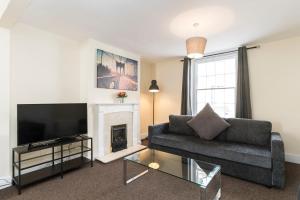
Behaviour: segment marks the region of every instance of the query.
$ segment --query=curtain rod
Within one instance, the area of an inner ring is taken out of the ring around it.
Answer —
[[[236,52],[238,51],[238,49],[234,49],[236,50],[224,51],[212,54],[209,54],[202,57],[205,58],[213,56],[226,54]],[[260,45],[256,45],[256,46],[247,47],[247,50],[253,49],[260,48]],[[182,62],[185,60],[181,60]]]

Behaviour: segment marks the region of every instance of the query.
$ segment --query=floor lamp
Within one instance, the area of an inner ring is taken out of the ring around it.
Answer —
[[[152,80],[151,83],[150,87],[149,88],[149,93],[150,91],[153,95],[153,126],[154,124],[155,108],[155,93],[159,92],[159,88],[157,84],[157,81],[156,80]]]

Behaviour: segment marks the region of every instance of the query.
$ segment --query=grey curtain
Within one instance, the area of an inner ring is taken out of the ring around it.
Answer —
[[[181,115],[192,115],[192,72],[191,59],[190,59],[186,57],[184,58],[183,67],[183,72],[182,87],[181,106]]]
[[[237,85],[237,89],[236,110],[236,117],[239,118],[246,118],[251,119],[252,117],[250,90],[249,73],[248,66],[247,49],[244,45],[243,47],[238,48],[238,68]]]

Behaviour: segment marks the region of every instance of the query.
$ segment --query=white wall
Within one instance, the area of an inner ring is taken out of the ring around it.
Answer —
[[[160,92],[156,94],[155,115],[155,122],[157,123],[166,122],[170,119],[168,118],[170,114],[180,114],[181,102],[182,77],[183,71],[183,64],[178,57],[174,59],[171,59],[160,62],[156,64],[155,69],[155,77],[160,88]]]
[[[116,97],[117,90],[100,89],[96,88],[96,49],[98,48],[136,60],[140,63],[140,57],[132,53],[89,39],[81,43],[58,35],[20,23],[15,25],[11,32],[11,77],[10,81],[11,85],[11,104],[10,108],[11,116],[11,132],[10,136],[11,146],[16,146],[16,126],[16,105],[24,103],[54,103],[87,102],[91,104],[96,103],[112,103],[116,101]],[[139,91],[128,91],[128,95],[127,102],[133,102],[138,103],[140,95]],[[91,107],[89,107],[89,122],[93,121],[91,113]],[[93,136],[93,124],[89,125],[89,131]]]
[[[11,145],[12,147],[16,146],[17,137],[16,110],[16,105],[24,103],[63,103],[80,102],[80,74],[79,57],[80,47],[78,42],[35,28],[22,24],[16,24],[14,28],[11,31],[11,105],[10,109],[11,115]]]
[[[99,49],[129,58],[133,59],[138,61],[138,68],[139,78],[138,82],[140,83],[140,56],[130,52],[108,45],[92,39],[89,39],[81,43],[80,54],[80,97],[81,101],[88,102],[88,119],[89,117],[88,125],[89,135],[94,137],[95,141],[97,140],[96,134],[97,122],[96,113],[96,109],[95,104],[104,103],[114,103],[118,102],[116,96],[119,90],[97,88],[97,78],[96,55],[96,50]],[[125,99],[125,103],[139,103],[140,93],[140,85],[137,91],[126,91],[129,96]],[[97,143],[95,142],[94,149],[96,154],[98,148]]]
[[[140,73],[140,56],[130,52],[108,45],[92,39],[89,39],[81,44],[80,57],[80,63],[81,89],[80,93],[81,95],[81,99],[86,101],[91,104],[96,103],[114,103],[117,101],[116,96],[119,90],[97,88],[96,75],[97,77],[96,71],[97,73],[96,62],[96,50],[99,49],[129,58],[138,61],[138,72]],[[126,98],[125,102],[132,102],[139,103],[139,87],[137,91],[125,91],[128,93],[128,97]],[[140,79],[140,75],[138,76]]]
[[[153,117],[152,119],[153,113],[152,109],[153,107],[153,100],[152,93],[149,92],[149,87],[151,83],[151,80],[155,79],[155,65],[149,61],[143,60],[141,62],[141,72],[140,97],[140,110],[141,118],[140,116],[141,122],[141,127],[140,125],[141,131],[141,138],[143,139],[147,137],[148,135],[148,126],[153,124]]]
[[[253,117],[256,119],[268,120],[272,121],[274,131],[280,132],[285,142],[285,150],[287,154],[287,159],[292,161],[296,159],[300,164],[300,128],[299,124],[300,118],[300,68],[300,37],[296,37],[262,44],[260,49],[248,51],[251,88],[251,93],[253,109]]]
[[[10,53],[10,31],[6,29],[0,28],[0,85],[0,156],[1,160],[0,165],[0,178],[6,178],[10,176],[9,159],[10,155],[9,146],[9,89],[9,63],[10,57],[9,59]],[[1,181],[0,185],[3,183]]]

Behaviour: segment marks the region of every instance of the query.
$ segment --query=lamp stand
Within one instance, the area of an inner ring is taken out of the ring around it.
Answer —
[[[154,126],[155,117],[154,119],[155,113],[155,94],[153,91],[153,124]]]

